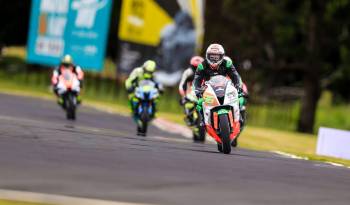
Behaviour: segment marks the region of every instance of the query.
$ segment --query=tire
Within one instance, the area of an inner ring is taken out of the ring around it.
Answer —
[[[76,118],[76,106],[74,100],[75,100],[73,94],[72,95],[71,93],[67,95],[66,102],[66,116],[68,120],[75,120]]]
[[[238,146],[238,142],[237,138],[239,137],[237,137],[232,141],[231,146],[233,147],[237,147]]]
[[[218,143],[217,145],[218,149],[219,152],[223,152],[223,149],[222,145]]]
[[[206,132],[204,127],[198,126],[192,129],[194,129],[198,129],[196,130],[197,131],[193,130],[193,138],[194,142],[205,142],[205,136]]]
[[[146,107],[146,110],[145,108],[141,114],[141,118],[140,116],[141,123],[140,132],[144,137],[146,135],[147,131],[148,124],[149,118],[148,110]]]
[[[222,145],[223,153],[226,154],[230,154],[231,152],[230,134],[230,126],[228,118],[228,115],[219,115],[219,119],[220,135],[222,141]]]
[[[137,135],[140,136],[146,136],[141,127],[138,126],[137,129]]]

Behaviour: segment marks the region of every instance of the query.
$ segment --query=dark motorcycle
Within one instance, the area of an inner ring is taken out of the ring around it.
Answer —
[[[201,116],[196,109],[197,102],[197,98],[192,88],[192,85],[187,85],[188,89],[186,90],[186,94],[185,98],[182,103],[184,107],[185,117],[185,121],[188,126],[192,129],[192,133],[194,142],[204,142],[206,133],[205,131],[205,127],[201,126],[200,127],[201,120],[202,122]]]
[[[135,110],[135,115],[134,117],[137,124],[137,134],[141,136],[146,136],[148,125],[151,120],[154,119],[155,113],[156,112],[155,105],[155,101],[159,96],[159,92],[154,82],[150,80],[142,80],[139,84],[137,88],[135,90],[135,96],[138,100],[137,105],[135,106],[137,110]]]

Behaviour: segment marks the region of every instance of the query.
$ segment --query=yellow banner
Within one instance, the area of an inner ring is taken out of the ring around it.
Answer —
[[[119,39],[121,40],[153,46],[157,46],[159,44],[161,31],[165,25],[173,22],[172,18],[153,0],[123,0],[122,5],[119,29]]]

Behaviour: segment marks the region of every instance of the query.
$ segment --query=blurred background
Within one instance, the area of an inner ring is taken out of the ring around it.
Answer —
[[[216,1],[186,0],[169,1],[165,0],[18,0],[9,1],[0,0],[0,90],[33,90],[44,93],[50,93],[50,76],[53,68],[65,53],[71,54],[77,64],[87,71],[85,83],[84,98],[98,100],[119,105],[127,105],[127,95],[122,82],[132,69],[140,65],[147,59],[156,59],[159,69],[157,79],[166,85],[167,89],[160,103],[160,111],[173,114],[182,112],[177,91],[177,84],[192,55],[198,54],[202,55],[209,44],[216,42],[222,44],[226,50],[226,54],[232,58],[250,92],[248,112],[248,125],[315,134],[320,126],[350,130],[350,94],[349,90],[350,78],[350,2],[346,0],[298,0],[268,0],[264,1],[252,0],[220,0]]]

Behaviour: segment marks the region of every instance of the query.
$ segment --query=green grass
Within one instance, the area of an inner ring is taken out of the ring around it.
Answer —
[[[330,157],[316,155],[317,135],[304,134],[293,132],[276,130],[268,128],[262,128],[258,127],[248,126],[243,132],[242,136],[240,138],[240,146],[244,148],[263,151],[280,151],[285,152],[299,156],[303,157],[307,157],[311,160],[321,161],[326,162],[333,162],[342,164],[350,167],[350,160],[346,160]]]
[[[2,200],[0,198],[0,205],[46,205],[44,204],[38,203],[34,203],[24,202],[18,201]]]

